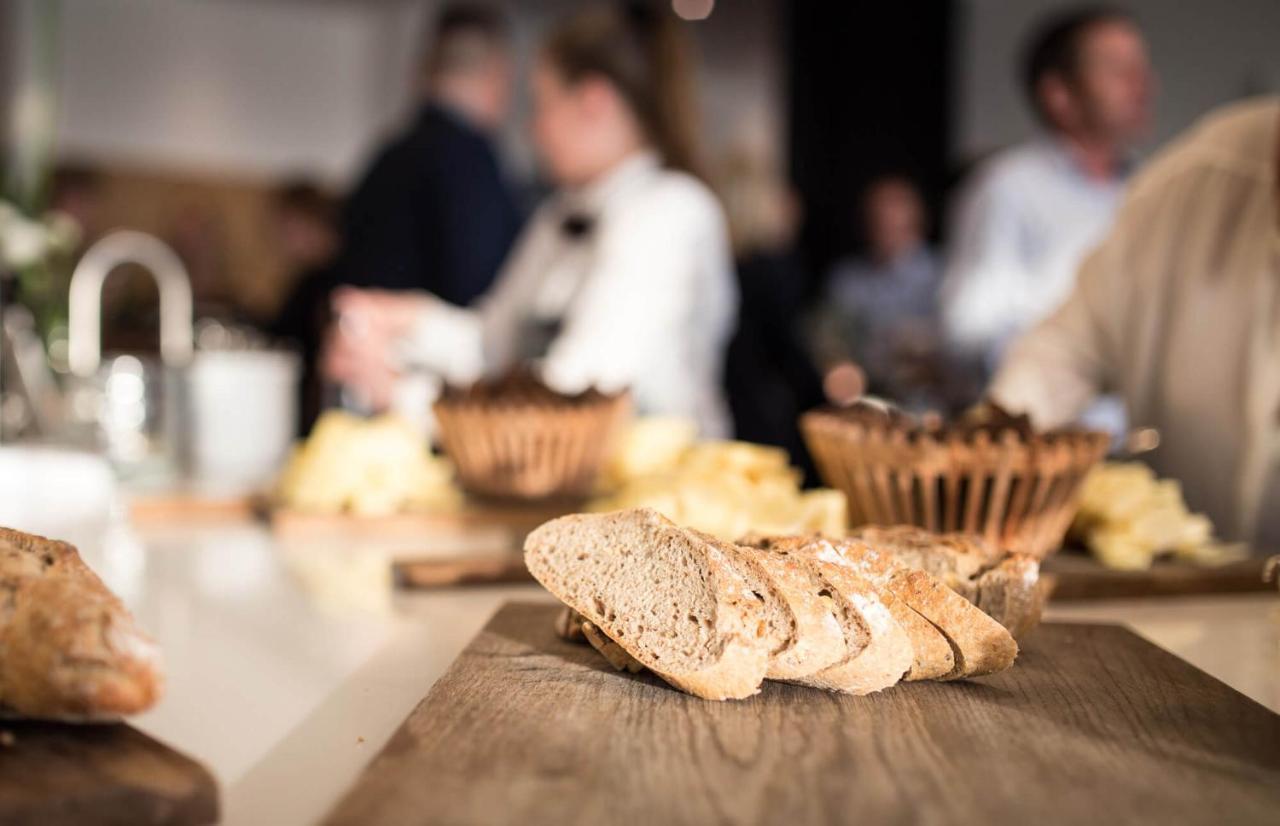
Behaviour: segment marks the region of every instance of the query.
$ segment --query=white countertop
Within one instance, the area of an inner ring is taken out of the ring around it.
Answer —
[[[479,587],[403,594],[392,593],[384,552],[368,548],[283,545],[254,523],[136,529],[118,524],[90,535],[64,537],[79,544],[86,559],[126,601],[165,650],[168,676],[167,695],[155,710],[134,720],[137,726],[205,764],[219,780],[225,822],[235,824],[307,824],[321,818],[499,605],[509,599],[550,599],[536,586]],[[1051,609],[1050,620],[1121,622],[1274,710],[1280,711],[1280,597],[1254,596],[1077,603]]]

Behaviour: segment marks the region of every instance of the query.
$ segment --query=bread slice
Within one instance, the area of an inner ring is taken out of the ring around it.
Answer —
[[[750,595],[758,601],[760,613],[764,621],[763,639],[769,655],[769,664],[765,677],[771,676],[782,662],[791,660],[799,641],[798,624],[796,613],[792,606],[793,601],[775,582],[771,572],[737,546],[705,533],[691,529],[685,529],[692,536],[719,550],[737,574],[746,581]]]
[[[553,520],[534,530],[525,541],[525,562],[535,578],[638,661],[676,687],[706,699],[742,698],[757,693],[769,666],[771,649],[775,644],[762,599],[752,592],[752,584],[739,570],[724,545],[677,526],[651,509],[636,509],[603,514],[578,514]]]
[[[778,555],[735,546],[735,554],[743,571],[751,575],[764,577],[774,588],[795,622],[791,636],[782,647],[772,652],[766,677],[777,680],[795,680],[816,674],[846,656],[846,638],[835,607],[830,598],[823,595],[824,584],[811,575],[808,569]],[[773,597],[766,597],[766,606],[772,601]]]
[[[941,631],[894,595],[891,589],[876,587],[879,598],[908,637],[913,655],[912,663],[905,677],[906,681],[914,681],[943,678],[951,674],[955,667],[955,659],[951,645]],[[776,536],[748,535],[739,541],[745,545],[785,552],[800,552],[807,549],[813,553],[832,546],[818,536]],[[853,566],[853,572],[867,581],[867,568],[858,566],[838,555],[827,557],[828,562]],[[886,559],[883,567],[886,571],[893,569],[894,563]]]
[[[939,679],[954,679],[995,673],[1012,666],[1019,649],[1010,633],[1001,625],[929,573],[903,565],[868,543],[853,538],[828,543],[830,552],[844,557],[869,580],[882,589],[889,591],[926,619],[945,636],[952,650],[955,663],[951,671]]]
[[[880,593],[881,599],[907,635],[912,644],[913,660],[910,669],[904,677],[907,682],[941,679],[951,674],[955,667],[955,659],[951,644],[935,626],[887,589],[882,589]]]
[[[557,615],[555,621],[555,629],[558,636],[566,641],[578,643],[587,642],[583,627],[583,617],[569,606],[564,606]]]
[[[820,558],[806,544],[789,549],[779,548],[759,551],[763,555],[786,559],[806,569],[819,589],[819,595],[832,601],[837,610],[836,614],[844,639],[843,656],[826,668],[794,681],[802,684],[853,694],[868,694],[895,685],[912,668],[913,652],[909,637],[881,600],[872,586],[845,566]]]
[[[595,649],[618,671],[627,671],[631,673],[638,673],[644,669],[643,664],[636,660],[621,647],[606,636],[593,624],[588,621],[582,620],[579,625],[583,639]]]
[[[26,717],[79,721],[110,720],[145,710],[159,698],[163,685],[158,649],[154,642],[138,629],[131,614],[82,561],[72,545],[0,527],[0,705],[10,712]]]
[[[864,527],[856,536],[879,549],[891,552],[896,560],[931,573],[954,591],[975,604],[1018,638],[1037,625],[1048,595],[1048,587],[1039,577],[1039,561],[1032,556],[1004,553],[990,546],[979,537],[963,534],[935,534],[914,526]]]
[[[898,526],[870,526],[859,529],[853,536],[881,550],[890,552],[896,560],[911,567],[926,571],[969,600],[976,601],[976,579],[981,572],[996,563],[1000,555],[976,537],[971,542],[961,535],[947,534],[936,534],[915,526],[902,525]]]
[[[1038,625],[1050,590],[1049,583],[1040,577],[1040,566],[1038,558],[1023,554],[1011,554],[996,565],[980,574],[975,581],[975,602],[978,607],[1006,628],[1015,639],[1020,639]]]

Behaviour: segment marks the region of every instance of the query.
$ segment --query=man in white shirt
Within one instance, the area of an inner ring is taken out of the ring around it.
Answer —
[[[994,155],[975,172],[961,194],[953,224],[941,298],[944,327],[954,347],[993,365],[1011,339],[1052,312],[1070,292],[1079,263],[1108,230],[1121,197],[1129,149],[1148,129],[1152,80],[1145,42],[1132,20],[1120,11],[1097,8],[1072,12],[1049,23],[1033,42],[1026,61],[1025,88],[1045,132],[1037,138]]]

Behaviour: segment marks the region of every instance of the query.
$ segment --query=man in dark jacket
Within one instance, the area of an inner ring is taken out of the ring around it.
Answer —
[[[493,10],[476,5],[447,6],[437,20],[422,69],[423,103],[409,127],[382,148],[350,197],[343,216],[344,246],[337,263],[335,282],[365,287],[426,290],[452,303],[465,306],[484,292],[493,280],[510,247],[520,223],[514,199],[502,175],[492,138],[507,114],[511,82],[508,35],[502,18]]]

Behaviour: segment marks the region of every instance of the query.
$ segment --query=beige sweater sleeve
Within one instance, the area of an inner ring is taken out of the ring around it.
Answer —
[[[1055,427],[1075,421],[1095,397],[1114,383],[1118,342],[1128,301],[1129,271],[1125,223],[1122,219],[1105,242],[1086,258],[1080,269],[1074,289],[1061,307],[1053,314],[1016,341],[1009,350],[988,391],[994,400],[1011,410],[1028,413],[1038,427]]]

